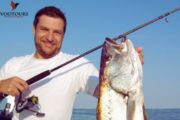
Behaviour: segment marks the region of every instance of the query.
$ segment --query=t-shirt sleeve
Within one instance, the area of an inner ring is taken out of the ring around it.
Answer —
[[[15,58],[12,58],[6,62],[0,69],[0,80],[6,79],[10,77],[12,73],[12,67],[13,69],[15,65],[16,67]]]
[[[99,82],[99,73],[95,66],[86,59],[82,60],[84,61],[81,67],[80,72],[80,80],[79,78],[80,87],[79,92],[82,91],[87,93],[91,95],[95,94],[94,93],[94,91]]]

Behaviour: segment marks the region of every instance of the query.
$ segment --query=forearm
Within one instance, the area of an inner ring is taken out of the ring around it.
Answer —
[[[98,84],[95,89],[94,92],[93,96],[97,98],[98,98],[99,94],[99,84]]]

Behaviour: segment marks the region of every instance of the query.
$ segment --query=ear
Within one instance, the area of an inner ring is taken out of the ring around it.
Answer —
[[[35,35],[35,27],[34,25],[32,29],[33,35]]]

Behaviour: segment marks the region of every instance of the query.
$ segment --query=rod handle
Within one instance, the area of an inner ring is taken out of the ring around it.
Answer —
[[[47,70],[31,78],[26,81],[28,84],[29,85],[33,84],[34,83],[47,76],[50,75],[51,71],[49,70]]]

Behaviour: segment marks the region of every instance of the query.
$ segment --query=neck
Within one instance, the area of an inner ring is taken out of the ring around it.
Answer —
[[[57,55],[58,53],[51,55],[44,55],[40,54],[37,52],[35,52],[34,57],[38,59],[49,59]]]

